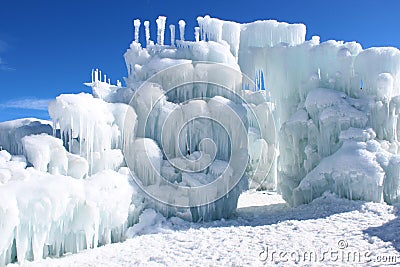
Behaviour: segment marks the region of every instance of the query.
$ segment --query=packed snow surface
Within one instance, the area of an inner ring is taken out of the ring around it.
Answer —
[[[386,204],[341,199],[331,194],[327,194],[306,205],[290,208],[277,193],[248,191],[239,198],[238,208],[233,218],[206,223],[189,223],[175,217],[166,219],[154,210],[145,210],[140,217],[139,223],[129,229],[127,233],[131,238],[122,243],[112,244],[56,259],[48,259],[30,263],[21,264],[21,266],[274,266],[397,266],[400,262],[400,243],[397,237],[400,230],[398,206],[390,206]]]

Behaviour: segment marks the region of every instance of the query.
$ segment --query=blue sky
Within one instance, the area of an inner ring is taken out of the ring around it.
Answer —
[[[331,39],[349,41],[357,40],[365,48],[373,46],[391,46],[400,47],[400,36],[399,32],[400,20],[398,13],[400,9],[400,1],[392,0],[361,0],[333,1],[309,0],[296,1],[282,0],[248,0],[244,1],[230,0],[190,0],[182,1],[154,0],[132,1],[36,0],[0,0],[0,121],[26,117],[49,118],[46,109],[48,100],[62,93],[90,92],[82,83],[89,80],[92,68],[99,68],[111,78],[113,82],[127,75],[123,55],[133,38],[132,19],[150,20],[153,41],[156,36],[155,19],[160,15],[167,15],[167,25],[183,19],[187,22],[185,39],[193,39],[193,32],[197,16],[208,14],[213,17],[242,22],[248,22],[260,19],[275,19],[288,22],[301,22],[307,25],[307,40],[313,35],[320,35],[322,41]],[[142,26],[141,38],[144,39],[144,30]]]

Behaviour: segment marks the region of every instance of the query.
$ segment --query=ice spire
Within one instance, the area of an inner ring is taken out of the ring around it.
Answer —
[[[177,23],[179,24],[180,32],[180,40],[183,41],[184,41],[185,26],[186,24],[184,20],[181,20]]]
[[[175,46],[175,25],[171,24],[172,25],[169,25],[171,36],[171,46]]]
[[[141,23],[139,19],[135,19],[134,22],[134,36],[135,42],[137,42],[138,44],[139,40],[139,30]]]
[[[149,23],[150,25],[149,21],[144,21],[145,31],[146,45],[147,47],[150,43],[150,34]]]
[[[195,41],[198,42],[199,42],[200,28],[201,27],[195,27]]]
[[[157,25],[157,44],[162,45],[164,45],[164,35],[165,29],[166,17],[164,16],[159,16],[156,21]]]

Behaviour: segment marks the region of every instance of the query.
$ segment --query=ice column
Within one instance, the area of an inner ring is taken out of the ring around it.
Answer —
[[[171,46],[175,46],[175,25],[169,25],[171,36]]]
[[[149,21],[144,21],[145,31],[146,45],[147,47],[150,43],[150,34],[149,25]]]
[[[200,28],[201,27],[195,27],[195,41],[198,42],[199,42]]]
[[[139,19],[135,19],[134,22],[134,38],[136,43],[140,42],[139,41],[139,30],[141,23]]]
[[[165,29],[166,17],[164,16],[159,16],[157,20],[156,19],[157,27],[157,43],[160,45],[164,45],[164,35]]]
[[[185,27],[186,24],[184,20],[180,20],[179,22],[180,34],[180,40],[183,41],[184,41],[184,37]]]
[[[201,40],[205,41],[206,37],[205,36],[204,25],[203,27],[204,22],[204,18],[200,16],[197,19],[198,24],[200,29],[201,39]]]

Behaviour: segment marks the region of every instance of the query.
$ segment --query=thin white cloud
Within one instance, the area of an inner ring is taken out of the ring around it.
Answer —
[[[9,65],[4,63],[3,65],[0,61],[0,71],[14,71],[17,69],[7,66]],[[1,57],[0,60],[1,62]]]
[[[7,102],[3,103],[0,104],[0,108],[6,108],[21,109],[40,110],[47,111],[48,107],[48,104],[51,99],[43,99],[27,98],[25,99],[11,100]]]
[[[0,57],[0,71],[14,71],[15,69],[11,67]]]

